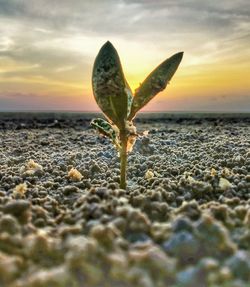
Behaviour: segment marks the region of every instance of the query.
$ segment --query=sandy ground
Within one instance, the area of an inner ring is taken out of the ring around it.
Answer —
[[[137,124],[139,131],[149,130],[148,136],[138,138],[133,151],[129,156],[128,179],[128,190],[119,190],[119,160],[116,152],[108,139],[99,136],[90,128],[88,120],[35,121],[0,121],[0,286],[21,287],[47,287],[136,286],[140,287],[195,286],[250,286],[250,119],[233,120],[195,119],[150,120],[142,119]]]

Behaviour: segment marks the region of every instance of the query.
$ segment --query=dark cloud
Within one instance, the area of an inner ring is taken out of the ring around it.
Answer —
[[[176,31],[189,33],[190,31],[195,32],[201,32],[210,31],[212,35],[218,33],[223,30],[225,34],[234,28],[236,21],[249,21],[250,13],[250,1],[214,1],[169,1],[157,0],[159,1],[136,0],[132,1],[128,0],[109,0],[105,1],[97,0],[87,1],[73,0],[69,1],[61,0],[41,0],[33,1],[25,0],[21,1],[16,0],[10,1],[0,0],[0,13],[2,17],[16,19],[36,25],[41,25],[48,28],[67,31],[79,31],[83,33],[103,34],[120,34],[140,37],[140,34],[146,35],[161,32]]]
[[[208,42],[215,41],[220,45],[225,46],[225,41],[250,34],[250,2],[246,0],[232,1],[195,1],[185,0],[170,1],[160,0],[156,1],[146,0],[109,0],[105,1],[97,0],[88,1],[72,0],[39,0],[35,1],[23,0],[16,0],[10,1],[0,0],[0,33],[4,34],[5,28],[15,24],[19,26],[17,33],[11,36],[19,45],[41,41],[45,39],[72,37],[77,34],[89,37],[102,37],[106,39],[121,38],[126,40],[128,44],[132,42],[154,43],[163,50],[167,50],[173,46],[177,48],[182,45],[183,49],[190,50],[195,53],[204,54],[204,50],[201,50],[201,46]]]

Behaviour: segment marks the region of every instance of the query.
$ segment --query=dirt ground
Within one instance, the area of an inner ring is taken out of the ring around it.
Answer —
[[[112,287],[163,287],[170,286],[215,287],[250,286],[250,119],[174,119],[170,120],[140,119],[136,124],[139,131],[148,130],[148,135],[139,137],[129,158],[128,167],[128,190],[119,189],[119,158],[109,139],[99,136],[89,125],[89,120],[30,120],[24,121],[0,120],[0,286],[7,287]]]

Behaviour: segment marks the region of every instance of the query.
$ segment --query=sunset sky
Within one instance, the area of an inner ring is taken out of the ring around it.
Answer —
[[[152,70],[165,59],[177,52],[184,51],[184,58],[178,70],[166,90],[156,96],[144,110],[151,111],[250,111],[250,0],[245,0],[209,1],[175,0],[71,0],[0,0],[0,111],[13,110],[60,110],[93,111],[99,110],[94,100],[91,85],[91,76],[94,59],[102,45],[109,39],[118,51],[128,81],[133,91]]]

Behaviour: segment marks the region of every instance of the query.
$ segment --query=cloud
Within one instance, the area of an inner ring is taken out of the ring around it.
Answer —
[[[184,68],[193,67],[197,74],[208,65],[213,65],[223,63],[231,63],[235,65],[247,65],[250,61],[249,45],[250,41],[250,2],[246,0],[208,1],[184,0],[159,0],[155,1],[147,0],[83,0],[38,0],[34,1],[24,0],[0,1],[0,92],[8,91],[6,82],[18,85],[17,79],[27,81],[36,78],[46,79],[45,83],[78,84],[89,87],[93,61],[101,45],[108,39],[112,41],[118,49],[125,69],[129,77],[135,79],[143,77],[145,72],[149,71],[171,54],[181,50],[185,50],[185,55],[182,65],[184,73],[193,70]]]
[[[200,1],[164,1],[166,0],[150,1],[129,0],[123,1],[111,0],[103,1],[99,0],[89,1],[71,0],[73,1],[42,0],[38,0],[34,2],[27,0],[20,1],[16,0],[10,1],[0,0],[0,12],[2,17],[20,21],[28,23],[32,22],[32,27],[39,25],[43,28],[48,28],[59,31],[71,31],[94,34],[121,34],[140,37],[140,34],[154,34],[159,32],[163,32],[168,34],[173,32],[190,33],[189,31],[203,33],[207,31],[214,33],[222,33],[226,34],[235,27],[236,22],[243,21],[249,22],[250,10],[249,1],[234,1],[232,0],[219,2],[214,0],[208,2]],[[216,30],[212,29],[216,26]]]
[[[13,25],[18,21],[20,28],[19,34],[26,37],[32,34],[37,35],[37,41],[41,36],[40,43],[46,36],[48,40],[55,39],[65,39],[79,35],[83,35],[91,38],[119,38],[126,39],[128,42],[141,41],[146,45],[152,42],[163,50],[170,49],[174,47],[183,46],[188,49],[193,48],[196,53],[199,53],[199,46],[214,41],[221,43],[225,40],[231,39],[250,32],[249,24],[250,22],[250,6],[247,0],[234,1],[232,0],[219,2],[214,0],[209,2],[184,0],[180,1],[173,1],[123,0],[111,0],[103,1],[99,0],[89,1],[74,0],[70,1],[63,0],[59,1],[55,0],[38,0],[34,2],[27,0],[20,1],[16,0],[10,1],[0,0],[0,14],[2,19],[11,20],[12,24],[8,22],[8,26]]]
[[[168,1],[162,0],[154,1],[126,0],[122,1],[112,0],[103,1],[99,0],[89,1],[72,0],[74,1],[38,0],[34,2],[26,0],[20,1],[16,0],[10,1],[0,0],[0,7],[1,27],[13,27],[18,23],[19,29],[12,37],[17,42],[36,43],[51,42],[51,45],[65,41],[66,45],[58,46],[58,50],[65,48],[71,49],[79,39],[79,35],[89,39],[98,39],[94,43],[100,45],[104,39],[125,40],[129,43],[140,42],[146,46],[152,46],[161,53],[165,51],[181,48],[198,57],[207,53],[213,52],[213,48],[208,43],[217,42],[217,47],[223,49],[225,42],[250,33],[250,6],[247,1],[211,1],[207,2],[191,1]],[[72,39],[72,45],[70,46],[68,39]],[[89,47],[88,42],[85,47]],[[84,43],[83,39],[79,41]]]

